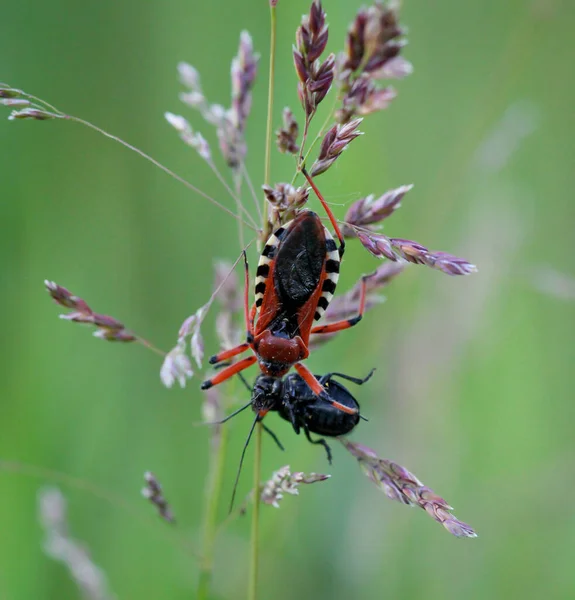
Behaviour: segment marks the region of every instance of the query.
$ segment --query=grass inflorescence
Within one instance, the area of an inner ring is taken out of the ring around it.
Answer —
[[[263,248],[269,235],[307,207],[311,189],[320,197],[314,179],[326,174],[352,145],[359,153],[364,118],[390,107],[398,92],[386,82],[409,76],[413,68],[403,55],[406,39],[396,6],[378,1],[356,12],[339,52],[327,52],[331,36],[326,12],[320,0],[314,0],[296,29],[293,49],[294,77],[301,108],[283,107],[281,123],[274,123],[274,69],[278,2],[270,2],[270,59],[264,180],[254,185],[246,166],[246,130],[249,124],[253,90],[258,77],[259,57],[247,30],[240,33],[238,51],[231,63],[231,98],[229,106],[208,101],[197,69],[186,62],[178,65],[179,79],[184,89],[179,96],[186,110],[196,111],[207,126],[215,129],[219,150],[228,171],[219,171],[210,144],[184,115],[166,111],[165,120],[210,169],[229,195],[232,207],[222,204],[133,146],[80,118],[69,115],[38,98],[6,84],[0,84],[0,102],[11,109],[10,120],[61,120],[86,125],[141,155],[238,221],[238,246],[245,252],[253,240],[246,243],[244,229],[255,232],[257,245]],[[216,331],[222,352],[237,348],[245,339],[244,284],[234,271],[242,258],[241,253],[233,264],[216,262],[214,292],[194,313],[184,319],[174,347],[166,353],[132,331],[116,318],[95,312],[85,300],[52,281],[45,282],[53,301],[72,312],[61,315],[62,319],[95,327],[94,335],[106,341],[138,342],[164,357],[159,372],[164,386],[185,385],[204,364],[202,326],[208,313],[215,311]],[[382,222],[394,214],[413,187],[409,184],[361,197],[350,206],[341,227],[345,239],[359,241],[353,252],[362,247],[384,262],[345,294],[337,295],[326,310],[324,320],[327,325],[353,318],[360,304],[367,311],[379,302],[378,293],[404,271],[407,264],[424,265],[451,275],[466,275],[477,270],[469,261],[442,251],[432,251],[418,242],[381,233]],[[342,438],[342,444],[357,460],[370,479],[392,499],[420,507],[456,537],[475,537],[474,529],[452,516],[450,506],[399,464],[378,457],[374,450]],[[203,409],[204,422],[213,424],[210,436],[211,456],[207,481],[202,546],[199,561],[198,599],[210,597],[215,539],[217,535],[223,485],[223,467],[228,447],[222,420],[233,407],[216,389],[207,389]],[[266,483],[261,481],[262,424],[256,414],[254,476],[253,487],[238,511],[232,513],[224,523],[253,507],[248,598],[257,597],[258,583],[260,503],[278,508],[284,494],[298,494],[298,486],[327,480],[330,475],[295,473],[286,466],[278,469]],[[156,476],[146,472],[143,493],[164,520],[175,525],[172,509]],[[284,160],[296,160],[292,182],[270,181],[273,138]],[[333,96],[332,110],[311,141],[310,134],[319,105],[329,96]],[[45,515],[49,502],[64,502],[52,492],[43,494],[41,503]],[[312,341],[313,347],[337,335],[338,328]]]

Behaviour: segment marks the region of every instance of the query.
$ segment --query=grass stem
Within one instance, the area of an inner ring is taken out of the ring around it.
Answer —
[[[269,66],[268,99],[266,133],[265,162],[264,169],[264,184],[269,185],[271,174],[271,154],[273,127],[273,108],[274,92],[275,70],[276,44],[276,30],[277,26],[276,11],[276,7],[270,1],[270,62]],[[262,220],[262,234],[261,239],[263,244],[270,234],[270,225],[268,217],[268,210],[267,201],[264,195],[263,203]]]
[[[248,600],[257,600],[257,589],[259,566],[259,518],[260,502],[261,470],[261,457],[262,435],[263,427],[261,421],[256,425],[255,440],[254,469],[254,487],[252,520],[250,554],[251,558],[249,575]]]
[[[205,502],[204,513],[202,558],[200,564],[200,568],[197,595],[197,600],[207,600],[209,596],[210,585],[213,571],[213,560],[215,541],[217,533],[217,511],[220,501],[227,442],[227,428],[218,426],[218,431],[214,433],[214,450],[211,455],[208,481],[205,490]]]

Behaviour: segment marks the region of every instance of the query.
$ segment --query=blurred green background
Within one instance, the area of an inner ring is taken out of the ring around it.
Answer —
[[[572,390],[574,290],[573,241],[575,4],[566,0],[458,2],[405,2],[401,21],[410,28],[406,57],[414,63],[415,74],[398,84],[399,96],[390,109],[365,121],[365,134],[320,182],[339,217],[354,199],[407,183],[416,184],[385,228],[388,233],[469,258],[481,271],[467,278],[452,278],[419,266],[410,268],[386,290],[387,302],[370,312],[362,325],[314,353],[308,363],[317,373],[335,369],[361,376],[376,365],[376,376],[356,394],[370,422],[361,424],[352,437],[407,467],[456,507],[455,514],[478,529],[478,540],[456,540],[423,513],[388,501],[360,472],[351,456],[335,446],[335,465],[329,469],[323,453],[272,415],[270,421],[288,448],[283,455],[264,438],[264,476],[287,462],[296,470],[332,472],[332,479],[284,500],[280,510],[263,507],[261,598],[572,598],[575,594],[575,476],[574,407]],[[192,426],[202,415],[198,376],[184,389],[165,389],[158,378],[160,359],[138,346],[108,344],[90,337],[90,331],[60,321],[41,284],[45,278],[55,280],[164,348],[173,346],[180,323],[210,297],[213,258],[235,259],[239,249],[234,221],[132,153],[83,127],[62,122],[7,122],[1,121],[1,309],[2,321],[0,458],[67,473],[106,491],[112,502],[78,487],[5,467],[0,474],[0,597],[12,600],[80,598],[64,567],[42,553],[43,534],[37,518],[37,492],[44,483],[58,483],[68,499],[72,534],[85,542],[118,598],[194,598],[198,564],[185,548],[199,542],[210,431]],[[187,115],[213,142],[213,132],[179,103],[176,64],[183,59],[199,68],[209,100],[229,104],[229,64],[242,29],[250,30],[262,58],[248,131],[250,173],[258,188],[262,180],[268,57],[268,10],[266,0],[235,2],[43,2],[33,0],[4,6],[0,29],[0,79],[47,99],[65,111],[90,120],[148,152],[230,206],[232,202],[201,160],[180,142],[161,116],[166,110]],[[245,598],[250,516],[231,524],[217,540],[214,598]],[[295,29],[310,3],[279,1],[276,126],[284,104],[298,109],[291,50]],[[180,522],[173,536],[139,495],[144,470],[156,472]],[[249,417],[233,420],[219,519],[223,520]],[[359,2],[326,0],[332,50],[339,50]],[[344,290],[379,263],[351,243],[338,289]],[[291,177],[292,159],[273,153],[273,180]],[[204,328],[208,355],[216,349],[212,315]],[[251,465],[248,459],[239,495],[249,491]]]

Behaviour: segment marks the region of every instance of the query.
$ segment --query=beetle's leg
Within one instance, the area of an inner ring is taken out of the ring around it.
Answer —
[[[289,422],[291,423],[295,433],[299,436],[300,430],[300,426],[297,420],[295,411],[293,403],[285,399],[290,396],[285,395],[282,400],[282,404],[285,409],[287,413],[289,418]]]
[[[341,373],[335,372],[329,373],[321,377],[319,381],[324,385],[330,381],[335,376],[352,382],[357,385],[361,385],[368,381],[372,376],[376,369],[374,367],[368,374],[365,378],[358,378]]]
[[[327,443],[325,439],[321,438],[316,440],[313,440],[310,435],[308,428],[304,424],[304,432],[307,439],[310,443],[322,445],[326,451],[328,461],[331,466],[332,462],[332,458],[331,449]]]
[[[251,388],[248,382],[241,372],[236,373],[241,380],[246,389],[251,393],[252,391],[252,386]],[[370,375],[368,376],[371,376],[371,372]]]
[[[362,379],[353,377],[342,373],[336,372],[329,373],[321,377],[319,380],[322,385],[328,384],[334,376],[350,381],[360,386],[371,378],[376,369],[373,368],[366,377]],[[369,421],[366,417],[359,413],[360,420]]]
[[[284,451],[285,449],[279,440],[274,432],[270,429],[262,422],[262,425],[264,429],[272,438],[280,449],[280,450]]]
[[[332,399],[319,381],[303,363],[296,363],[295,368],[298,373],[311,389],[316,396],[331,404],[336,408],[348,414],[357,414],[356,410],[340,403]]]

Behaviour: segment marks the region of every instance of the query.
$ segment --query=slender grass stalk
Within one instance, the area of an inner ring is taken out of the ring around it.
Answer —
[[[204,198],[219,208],[251,229],[257,231],[255,224],[248,213],[252,223],[248,223],[242,218],[240,214],[237,215],[231,210],[164,165],[146,153],[131,144],[86,120],[66,113],[42,99],[27,93],[22,90],[14,90],[24,97],[36,103],[35,108],[45,111],[46,108],[52,111],[52,117],[66,120],[80,124],[120,144],[145,159],[193,192]],[[212,163],[210,166],[220,181],[230,193],[236,202],[238,201]]]
[[[240,245],[241,249],[245,247],[245,240],[244,235],[243,224],[241,220],[241,210],[245,209],[241,201],[241,197],[242,175],[240,171],[234,173],[234,183],[236,194],[236,204],[238,213],[237,213],[240,218],[237,223],[238,227],[238,233]]]
[[[252,180],[246,167],[245,162],[242,162],[241,168],[243,176],[245,179],[255,204],[259,219],[261,223],[263,217],[257,196],[254,187]]]
[[[309,128],[311,118],[310,116],[306,116],[302,138],[301,146],[299,155],[297,163],[300,168],[304,161],[303,156],[305,146],[307,139]]]
[[[259,565],[259,526],[261,467],[262,423],[257,423],[255,437],[254,470],[254,490],[252,515],[250,565],[248,592],[248,600],[257,600],[257,589]],[[268,103],[266,129],[266,142],[264,172],[264,184],[269,185],[271,174],[271,155],[273,124],[273,107],[275,72],[276,42],[276,33],[277,23],[275,2],[270,0],[270,57],[268,91]],[[262,215],[262,232],[260,243],[264,243],[270,233],[270,225],[268,215],[267,201],[264,195]]]
[[[276,30],[277,26],[276,9],[274,3],[270,2],[270,59],[268,89],[268,104],[266,130],[266,143],[264,173],[264,184],[269,185],[271,169],[271,153],[272,141],[273,119],[273,106],[274,92],[275,70],[276,44]],[[261,239],[263,244],[270,233],[270,224],[267,216],[268,214],[267,201],[264,195],[263,203],[262,220],[263,218]]]
[[[213,560],[215,541],[218,529],[217,520],[217,511],[221,494],[228,435],[227,428],[219,426],[217,451],[211,454],[208,480],[205,491],[205,499],[203,533],[203,555],[201,560],[197,593],[197,600],[208,600],[213,568]]]
[[[233,198],[239,211],[243,212],[245,216],[249,219],[254,228],[257,228],[257,223],[241,201],[241,181],[239,185],[236,182],[236,192],[233,191],[215,164],[212,159],[206,159],[206,162],[214,174],[218,179],[232,198]],[[240,225],[243,223],[239,220]],[[238,215],[241,217],[238,211]]]
[[[259,566],[259,518],[260,502],[261,470],[261,457],[262,435],[263,426],[261,422],[256,425],[255,440],[254,469],[254,490],[252,519],[251,536],[251,557],[248,592],[247,596],[248,600],[257,600],[257,589]]]
[[[65,115],[67,119],[81,124],[94,130],[108,138],[114,140],[153,164],[192,191],[201,196],[237,220],[239,220],[248,227],[253,230],[258,230],[250,224],[244,221],[241,217],[213,198],[159,162],[149,155],[118,137],[102,129],[83,119],[69,115]]]

